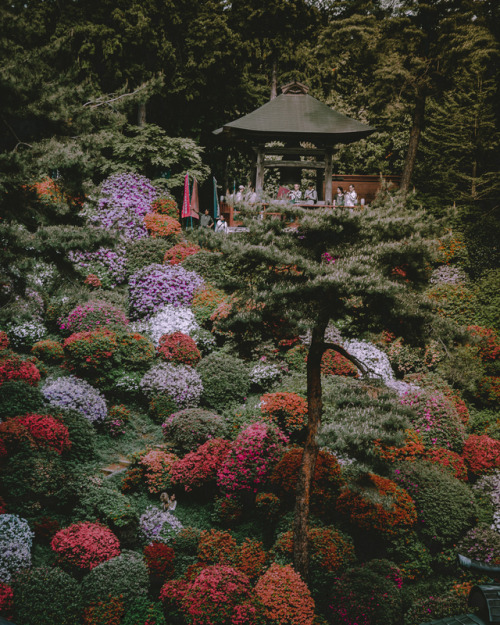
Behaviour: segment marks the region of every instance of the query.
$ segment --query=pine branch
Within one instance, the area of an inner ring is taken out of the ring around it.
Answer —
[[[92,108],[96,108],[103,105],[110,104],[114,102],[123,98],[136,95],[139,92],[147,88],[149,85],[145,84],[132,92],[126,93],[115,97],[111,97],[108,95],[100,97],[94,100],[90,100],[82,105],[85,107],[89,106]]]
[[[23,145],[27,146],[31,148],[33,147],[31,144],[21,141],[13,129],[2,116],[2,120],[8,129],[12,134],[18,142],[13,149],[12,152],[16,152],[19,145]]]

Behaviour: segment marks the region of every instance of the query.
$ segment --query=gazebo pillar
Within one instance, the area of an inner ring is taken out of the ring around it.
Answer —
[[[256,168],[256,174],[255,189],[256,193],[259,198],[261,197],[264,186],[264,167],[263,163],[264,159],[264,151],[262,147],[258,145],[257,149]]]
[[[324,200],[326,205],[332,204],[332,159],[333,155],[331,149],[326,149],[325,152],[325,168],[324,173],[325,185],[325,189]]]

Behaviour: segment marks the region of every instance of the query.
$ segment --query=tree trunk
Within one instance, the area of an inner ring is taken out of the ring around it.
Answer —
[[[270,100],[271,100],[277,97],[277,65],[276,60],[273,60],[272,69],[271,90],[270,96]]]
[[[316,461],[319,449],[317,442],[317,433],[321,421],[322,411],[321,362],[325,347],[324,338],[327,322],[319,321],[313,329],[312,338],[307,360],[307,383],[308,417],[306,442],[297,481],[294,526],[294,567],[306,583],[308,579],[308,521],[310,502],[310,496]]]
[[[412,177],[415,165],[418,147],[424,122],[426,96],[424,92],[419,91],[417,95],[413,115],[413,122],[411,130],[408,148],[401,178],[400,189],[405,192],[409,191]]]
[[[137,125],[141,127],[146,125],[146,102],[139,102],[138,107],[137,121]]]

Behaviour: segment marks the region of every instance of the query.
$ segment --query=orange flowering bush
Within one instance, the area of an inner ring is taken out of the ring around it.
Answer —
[[[275,519],[279,513],[280,505],[280,498],[273,493],[258,493],[255,500],[255,504],[257,509],[266,519],[271,520]]]
[[[234,562],[235,566],[246,575],[250,580],[254,580],[260,575],[261,575],[268,561],[268,555],[260,541],[254,539],[246,538],[240,546],[239,546],[235,555]]]
[[[487,435],[470,435],[464,444],[463,457],[465,462],[472,472],[478,475],[490,473],[499,468],[500,468],[500,441],[492,438]]]
[[[63,345],[68,361],[68,368],[72,371],[98,374],[110,369],[113,364],[113,358],[118,349],[118,342],[116,333],[106,329],[97,329],[99,330],[77,332],[73,334],[64,341]]]
[[[94,288],[98,288],[102,287],[102,283],[100,279],[97,275],[93,274],[88,274],[83,283]]]
[[[209,284],[207,283],[202,287],[201,287],[195,292],[191,307],[197,321],[201,326],[207,323],[220,305],[225,301],[226,297],[225,293]]]
[[[306,423],[308,407],[307,402],[304,398],[294,393],[280,392],[275,393],[267,393],[260,397],[260,407],[263,414],[286,432],[289,433],[303,429]]]
[[[458,260],[466,258],[467,250],[466,246],[460,235],[455,234],[442,239],[439,241],[438,254],[438,262],[448,265]]]
[[[151,237],[155,238],[160,237],[165,237],[175,238],[181,231],[181,227],[179,221],[169,216],[156,213],[147,213],[144,217],[144,223]]]
[[[500,338],[497,332],[493,329],[475,325],[471,325],[467,328],[473,336],[477,338],[479,347],[479,353],[483,361],[494,361],[500,359]]]
[[[314,618],[315,603],[307,586],[296,571],[290,565],[282,566],[274,562],[258,581],[255,587],[256,594],[263,605],[265,622],[270,625],[287,625],[291,623],[295,625],[312,625]]]
[[[84,570],[89,571],[98,565],[120,554],[120,542],[110,529],[99,523],[83,522],[74,524],[56,533],[51,542],[51,548],[57,554],[59,562]]]
[[[199,541],[198,548],[198,561],[204,565],[219,564],[229,564],[233,565],[236,559],[237,545],[236,541],[230,532],[212,529],[202,531]]]
[[[357,378],[359,374],[357,368],[346,358],[342,354],[330,349],[324,352],[321,363],[321,370],[323,375],[334,375],[354,377]]]
[[[311,497],[311,509],[315,514],[324,515],[333,508],[343,483],[340,466],[335,456],[320,449],[317,459],[314,473]],[[293,448],[287,450],[272,472],[271,481],[290,505],[294,499],[298,473],[302,458],[303,452],[302,448]]]
[[[355,525],[363,529],[389,534],[396,534],[399,529],[408,529],[416,523],[417,515],[415,505],[411,497],[399,486],[389,479],[368,473],[364,481],[345,489],[337,499],[337,510],[344,515]]]
[[[47,339],[39,341],[32,346],[31,353],[37,358],[38,358],[44,362],[51,363],[56,363],[61,362],[64,358],[64,353],[63,346],[57,341]]]
[[[196,345],[195,341],[189,336],[180,332],[175,332],[172,334],[166,334],[161,337],[157,351],[161,359],[174,364],[183,364],[194,367],[201,360],[201,354]]]
[[[450,470],[454,477],[460,480],[464,481],[468,480],[467,468],[464,461],[463,457],[453,451],[443,448],[434,448],[427,451],[425,455],[425,459],[432,463],[438,464],[443,467]]]
[[[398,461],[412,461],[422,457],[425,453],[425,447],[422,436],[412,429],[407,429],[405,432],[406,436],[404,445],[400,447],[394,446],[384,446],[380,440],[375,440],[374,445],[377,455],[382,459],[391,463]]]
[[[124,602],[121,597],[114,597],[110,596],[107,600],[93,602],[83,610],[83,625],[120,625],[120,624],[125,613]]]
[[[163,215],[167,215],[178,220],[179,214],[178,206],[176,201],[173,197],[169,196],[170,197],[164,197],[158,198],[154,200],[151,206],[152,212]]]
[[[173,464],[178,460],[177,456],[159,449],[152,449],[140,458],[139,464],[143,471],[143,478],[145,479],[147,490],[152,494],[158,494],[171,487],[171,472]]]
[[[185,242],[180,242],[167,250],[164,256],[164,263],[172,265],[178,264],[184,261],[187,257],[197,253],[201,250],[200,246],[193,244]]]

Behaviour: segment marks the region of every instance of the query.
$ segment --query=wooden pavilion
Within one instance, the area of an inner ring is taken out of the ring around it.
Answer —
[[[337,112],[308,94],[308,87],[298,82],[293,82],[282,87],[282,94],[250,113],[217,129],[214,133],[234,142],[243,141],[250,143],[256,155],[255,189],[258,195],[263,191],[265,168],[280,168],[283,182],[291,182],[300,180],[300,170],[313,169],[324,172],[324,204],[332,204],[332,162],[333,146],[340,143],[346,144],[357,141],[370,135],[375,130],[369,126]],[[278,142],[284,146],[269,147],[269,143]],[[271,156],[282,156],[283,160],[267,158]],[[301,157],[312,157],[312,160],[301,160]],[[323,184],[318,184],[318,189],[322,191]],[[304,142],[312,147],[303,147]]]

